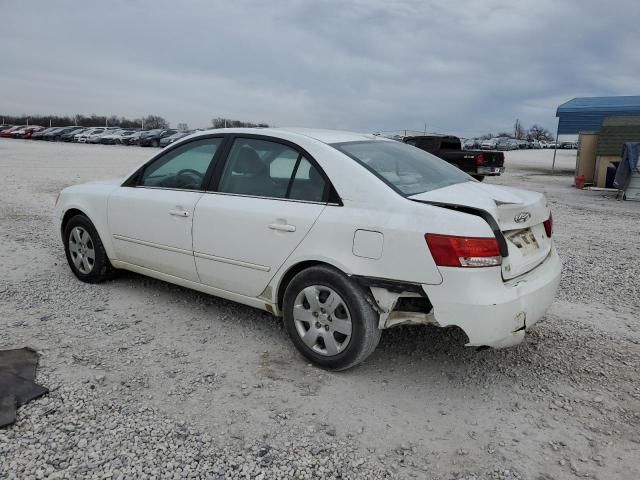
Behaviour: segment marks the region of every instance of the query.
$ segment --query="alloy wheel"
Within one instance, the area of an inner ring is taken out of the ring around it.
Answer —
[[[73,262],[76,268],[83,274],[89,274],[93,269],[95,262],[95,250],[92,238],[84,228],[80,226],[76,226],[71,231],[69,238],[69,251]]]
[[[311,285],[300,291],[295,300],[293,308],[293,317],[296,331],[306,346],[318,354],[326,356],[333,356],[338,354],[346,348],[350,341],[353,327],[350,313],[343,298],[334,290],[328,287],[320,285]]]

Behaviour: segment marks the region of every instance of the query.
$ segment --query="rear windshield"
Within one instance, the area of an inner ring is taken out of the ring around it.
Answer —
[[[439,158],[418,148],[400,142],[380,140],[376,141],[363,141],[332,144],[332,146],[360,163],[397,191],[406,196],[427,192],[448,186],[473,180],[469,175]]]

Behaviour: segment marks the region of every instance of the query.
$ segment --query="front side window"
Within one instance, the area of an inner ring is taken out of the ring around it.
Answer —
[[[400,142],[377,140],[378,141],[347,142],[331,145],[335,148],[363,165],[399,192],[406,196],[422,193],[455,184],[474,180],[471,177],[456,167],[425,151]]]
[[[264,140],[239,138],[234,141],[220,181],[219,191],[225,193],[285,199],[290,199],[319,202],[323,200],[325,182],[318,170],[298,151],[284,144]]]
[[[140,184],[142,186],[164,188],[197,190],[201,188],[204,177],[218,148],[222,142],[222,138],[211,138],[190,142],[172,150],[154,161],[145,168]]]

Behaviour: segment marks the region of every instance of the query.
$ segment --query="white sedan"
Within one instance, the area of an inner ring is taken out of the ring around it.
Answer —
[[[126,177],[64,188],[56,202],[55,218],[72,272],[83,282],[99,282],[111,277],[115,269],[126,269],[268,311],[283,318],[287,330],[298,351],[317,364],[330,369],[345,369],[364,361],[377,346],[383,329],[402,324],[429,324],[460,327],[466,334],[469,346],[507,347],[521,342],[527,330],[541,318],[553,300],[559,284],[561,264],[553,244],[551,211],[543,194],[480,183],[439,158],[407,144],[370,135],[336,131],[299,129],[227,129],[198,132],[165,148]]]

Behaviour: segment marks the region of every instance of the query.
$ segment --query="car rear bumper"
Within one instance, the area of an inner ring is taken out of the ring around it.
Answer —
[[[477,167],[477,174],[490,176],[491,175],[500,175],[505,172],[505,168],[504,166],[500,167],[494,166],[486,166],[484,167]]]
[[[499,268],[462,269],[450,268],[441,268],[443,282],[439,285],[422,285],[433,306],[435,319],[439,326],[458,326],[465,332],[469,340],[467,346],[488,346],[496,348],[503,348],[518,344],[523,340],[526,330],[542,318],[554,299],[559,285],[562,265],[554,246],[545,261],[529,272],[512,280],[503,283]]]

